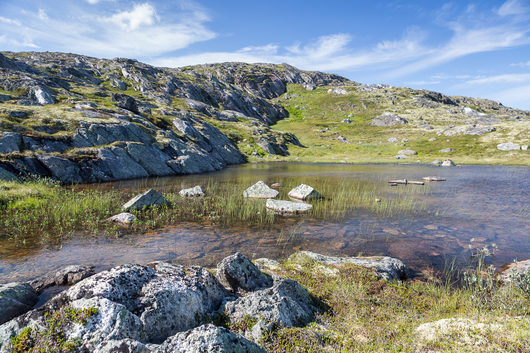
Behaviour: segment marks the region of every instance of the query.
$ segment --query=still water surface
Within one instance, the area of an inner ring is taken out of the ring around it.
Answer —
[[[49,271],[72,264],[94,264],[98,270],[125,263],[147,263],[158,259],[177,263],[213,266],[226,255],[239,251],[252,258],[267,257],[281,260],[298,250],[308,250],[331,255],[386,255],[400,258],[417,273],[427,269],[443,270],[445,262],[456,258],[461,264],[469,260],[470,248],[496,245],[498,249],[491,262],[498,267],[513,260],[530,258],[530,167],[470,166],[444,168],[422,165],[356,165],[271,163],[234,166],[219,172],[199,175],[117,182],[87,186],[91,188],[132,190],[154,187],[161,191],[197,185],[206,185],[210,182],[223,183],[245,180],[250,184],[258,180],[287,184],[297,180],[336,183],[343,178],[381,184],[381,197],[391,197],[384,194],[389,179],[402,179],[417,180],[430,175],[445,177],[447,181],[429,183],[425,186],[397,186],[397,188],[425,188],[425,192],[414,195],[424,206],[426,211],[391,217],[379,217],[369,210],[353,210],[340,220],[313,219],[309,217],[277,219],[272,226],[264,227],[232,226],[224,227],[207,224],[185,223],[150,234],[134,234],[118,239],[78,237],[51,248],[28,244],[23,249],[0,241],[0,283],[32,279]]]

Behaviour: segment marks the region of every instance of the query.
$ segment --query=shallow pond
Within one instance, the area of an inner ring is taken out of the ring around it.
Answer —
[[[98,270],[125,263],[146,263],[157,260],[165,260],[183,264],[214,265],[226,255],[239,251],[252,258],[266,257],[281,259],[300,249],[335,255],[387,255],[399,258],[418,273],[426,269],[443,270],[445,262],[455,259],[461,264],[469,260],[470,250],[495,244],[498,250],[491,260],[494,265],[500,266],[515,259],[530,259],[530,167],[470,166],[446,168],[422,165],[360,165],[268,163],[236,166],[211,174],[127,181],[86,186],[83,188],[137,190],[153,187],[162,192],[198,185],[250,185],[259,180],[269,183],[279,182],[286,193],[288,186],[303,182],[316,186],[325,185],[327,190],[344,187],[344,180],[356,181],[373,189],[374,204],[369,207],[349,209],[339,217],[321,211],[319,216],[276,218],[272,224],[261,226],[232,225],[224,226],[200,223],[184,223],[149,234],[135,234],[115,239],[104,237],[75,237],[59,245],[44,247],[32,243],[22,247],[8,241],[0,241],[0,283],[31,279],[52,270],[71,264],[95,264]],[[390,187],[386,181],[393,179],[421,180],[422,177],[433,175],[446,178],[444,182],[431,182],[424,185],[402,185]],[[377,207],[384,207],[386,199],[406,198],[413,201],[414,206],[398,208],[391,212],[378,212]],[[375,197],[384,201],[375,204]]]

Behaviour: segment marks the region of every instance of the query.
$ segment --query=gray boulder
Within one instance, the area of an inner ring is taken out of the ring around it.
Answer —
[[[194,187],[180,190],[179,194],[183,197],[197,197],[204,196],[204,193],[201,187],[202,186],[196,186]]]
[[[281,200],[267,199],[266,204],[266,208],[280,215],[285,215],[307,213],[312,209],[312,205],[300,202],[296,202]]]
[[[267,198],[265,199],[275,198],[279,193],[279,191],[273,189],[268,186],[262,181],[258,181],[257,183],[251,186],[244,191],[243,194],[244,197],[255,198]]]
[[[221,284],[235,292],[242,291],[246,292],[253,291],[258,289],[272,286],[273,282],[272,278],[268,275],[263,273],[247,258],[238,252],[235,254],[224,258],[217,266],[217,278]]]
[[[417,152],[413,150],[409,149],[406,149],[398,151],[399,156],[400,155],[403,155],[408,156],[417,155]]]
[[[225,312],[228,316],[231,322],[237,322],[244,319],[245,317],[249,317],[272,324],[277,324],[286,327],[301,326],[305,325],[314,320],[315,314],[318,310],[316,301],[303,286],[293,280],[276,278],[272,287],[253,292],[234,301],[227,302],[224,307]]]
[[[373,118],[370,124],[374,126],[384,127],[397,125],[404,124],[408,123],[408,121],[401,117],[397,115],[390,113],[387,112]]]
[[[304,259],[308,259],[327,265],[342,265],[348,263],[372,269],[378,277],[387,280],[399,279],[402,280],[407,278],[408,269],[401,260],[395,258],[383,256],[363,257],[338,257],[322,255],[308,251],[300,251],[290,256],[289,261],[295,262]]]
[[[53,97],[53,91],[46,87],[37,85],[38,86],[32,86],[29,90],[28,94],[29,92],[30,99],[34,102],[42,105],[55,103],[55,101]]]
[[[17,176],[1,167],[0,168],[0,180],[11,181],[17,181],[19,180]]]
[[[447,159],[445,160],[441,163],[442,168],[443,167],[447,167],[456,166],[456,165],[452,160],[448,159]]]
[[[155,352],[158,353],[263,353],[267,352],[263,348],[241,336],[230,331],[224,328],[208,324],[193,329],[188,331],[177,334],[167,339]]]
[[[42,293],[45,289],[54,286],[68,285],[72,285],[77,283],[86,278],[94,274],[94,266],[90,265],[71,265],[56,271],[52,271],[41,277],[29,283],[37,293]]]
[[[122,207],[122,211],[126,212],[135,209],[139,209],[139,210],[155,205],[166,205],[170,203],[164,198],[164,196],[157,191],[153,189],[149,189],[149,190],[133,198],[126,203]]]
[[[27,283],[9,283],[0,285],[0,325],[10,320],[15,317],[23,314],[31,309],[33,305],[37,303],[38,299],[38,293]]]
[[[125,94],[118,93],[114,93],[112,96],[112,101],[115,102],[118,107],[128,110],[134,113],[139,114],[138,106],[136,100],[132,97]]]
[[[294,199],[301,200],[309,200],[322,198],[322,195],[312,187],[308,185],[304,184],[301,184],[291,190],[288,194],[289,197]]]
[[[137,217],[134,215],[130,213],[126,212],[123,212],[108,218],[108,222],[112,222],[121,224],[128,225],[136,221]]]
[[[497,145],[497,149],[503,151],[521,150],[521,146],[517,144],[513,143],[502,143]]]

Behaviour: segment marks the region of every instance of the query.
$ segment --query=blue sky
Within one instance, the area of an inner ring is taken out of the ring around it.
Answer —
[[[107,58],[128,57],[159,66],[170,66],[229,61],[289,63],[302,69],[335,72],[358,82],[380,83],[439,91],[448,94],[490,98],[517,108],[530,109],[530,0],[484,1],[333,1],[270,0],[266,1],[175,0],[171,1],[140,0],[136,1],[116,0],[0,0],[0,50],[21,51],[62,51]]]

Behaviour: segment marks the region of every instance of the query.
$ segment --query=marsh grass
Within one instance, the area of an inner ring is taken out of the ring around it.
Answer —
[[[269,352],[430,352],[527,352],[530,348],[530,297],[516,287],[510,285],[498,286],[496,291],[489,293],[488,306],[476,300],[476,290],[466,285],[459,285],[452,281],[445,281],[442,277],[429,280],[409,280],[405,282],[389,282],[377,279],[369,270],[351,265],[338,266],[334,276],[319,263],[298,258],[284,262],[279,270],[271,271],[281,276],[297,280],[330,309],[318,316],[316,322],[304,327],[280,328],[262,337],[262,343]],[[416,330],[419,325],[448,318],[467,319],[484,324],[453,332],[441,331],[435,340],[421,339]],[[478,271],[472,263],[468,269],[458,269],[452,265],[452,278],[461,284],[464,271]]]
[[[11,182],[0,182],[0,236],[24,242],[30,240],[47,243],[60,241],[74,234],[118,236],[128,233],[140,233],[189,221],[215,224],[228,227],[236,226],[268,228],[281,221],[283,217],[267,212],[264,200],[248,199],[242,196],[243,191],[258,180],[251,177],[242,177],[222,183],[213,178],[203,180],[202,186],[207,196],[196,198],[183,198],[178,194],[183,184],[160,184],[155,186],[170,202],[169,206],[154,207],[142,210],[132,211],[139,220],[127,229],[105,221],[111,216],[120,212],[120,207],[130,198],[146,190],[147,184],[139,183],[135,187],[126,189],[105,189],[98,186],[64,187],[46,179],[29,180],[23,183]],[[312,201],[313,211],[300,219],[310,218],[315,220],[338,221],[357,211],[370,212],[381,218],[409,217],[430,212],[420,198],[430,192],[423,187],[391,188],[384,182],[369,182],[340,178],[335,179],[310,177],[302,178],[281,177],[277,179],[281,184],[279,199],[288,199],[288,191],[303,182],[316,188],[326,198]],[[378,197],[382,202],[375,202]],[[294,239],[290,234],[287,238]]]

